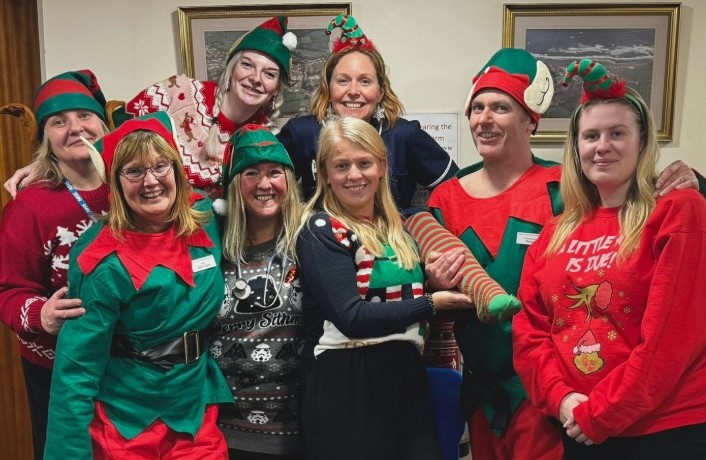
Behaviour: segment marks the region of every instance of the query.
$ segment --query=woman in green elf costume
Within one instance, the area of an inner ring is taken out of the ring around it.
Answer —
[[[164,111],[127,122],[96,145],[103,155],[93,152],[97,168],[110,185],[112,200],[107,219],[86,230],[72,251],[69,264],[69,297],[81,299],[87,314],[65,323],[58,340],[51,394],[45,459],[138,458],[178,458],[227,459],[226,443],[216,424],[218,404],[233,401],[225,379],[207,350],[205,332],[221,307],[223,288],[220,239],[209,198],[192,191],[183,170],[168,116]]]

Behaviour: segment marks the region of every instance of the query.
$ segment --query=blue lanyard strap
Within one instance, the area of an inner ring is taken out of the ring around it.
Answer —
[[[83,209],[93,223],[96,223],[97,221],[94,214],[85,201],[78,192],[68,180],[68,179],[64,177],[63,182],[74,198]]]

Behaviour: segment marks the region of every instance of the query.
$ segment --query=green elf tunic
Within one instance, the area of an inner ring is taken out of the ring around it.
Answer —
[[[89,459],[93,457],[89,426],[94,417],[94,402],[100,401],[111,421],[125,438],[132,439],[158,418],[175,431],[195,435],[201,425],[206,405],[232,401],[232,396],[216,363],[207,352],[192,364],[177,364],[168,370],[142,360],[110,356],[114,338],[120,337],[139,350],[145,350],[182,336],[185,331],[206,329],[219,311],[223,299],[224,285],[220,269],[221,249],[219,232],[214,218],[201,229],[193,235],[176,238],[174,228],[158,234],[124,232],[124,241],[118,241],[103,222],[86,230],[73,248],[70,259],[68,297],[82,299],[87,314],[65,323],[59,336],[52,385],[45,459]],[[210,211],[211,201],[198,194],[192,194],[192,205],[196,210]]]

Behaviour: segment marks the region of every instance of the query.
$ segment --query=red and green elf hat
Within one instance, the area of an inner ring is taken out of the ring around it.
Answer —
[[[273,133],[260,125],[252,124],[246,124],[235,132],[226,146],[224,153],[221,179],[222,193],[223,198],[227,199],[229,186],[235,176],[249,167],[261,162],[271,162],[280,164],[293,171],[294,167],[287,151]],[[218,215],[225,215],[227,210],[226,202],[217,198],[214,203],[214,209]]]
[[[543,62],[537,59],[524,49],[504,48],[495,53],[473,80],[473,86],[469,94],[465,107],[465,116],[469,115],[471,102],[482,89],[495,89],[505,92],[518,102],[527,112],[535,123],[538,123],[541,116],[549,107],[554,93],[553,78],[549,69]]]
[[[130,133],[140,130],[152,131],[164,138],[174,149],[178,151],[178,142],[174,135],[173,122],[169,114],[163,111],[159,111],[148,114],[127,121],[114,131],[108,134],[94,144],[88,144],[92,162],[99,173],[103,182],[109,183],[109,174],[111,169],[116,148],[122,139]]]
[[[367,37],[353,16],[340,14],[329,23],[325,32],[327,35],[331,35],[334,29],[341,28],[341,35],[334,39],[329,46],[332,53],[336,53],[344,49],[351,48],[366,50],[375,50],[375,47],[371,40]]]
[[[626,80],[620,78],[615,75],[609,73],[608,69],[598,62],[591,59],[574,60],[567,68],[562,86],[568,86],[574,77],[579,76],[583,80],[582,91],[582,96],[579,105],[572,115],[571,127],[576,131],[578,116],[582,107],[587,102],[599,99],[610,99],[623,98],[629,101],[637,110],[640,116],[642,126],[647,126],[646,123],[645,109],[638,100],[626,91],[627,85]]]
[[[230,49],[226,63],[228,63],[237,52],[250,50],[260,52],[268,56],[276,62],[284,75],[285,81],[289,81],[289,77],[291,64],[291,52],[296,48],[297,42],[296,36],[292,33],[287,31],[288,18],[285,16],[278,16],[268,20],[239,38]]]
[[[105,108],[106,101],[95,76],[91,70],[80,70],[60,74],[46,81],[37,91],[34,103],[34,110],[39,128],[39,141],[43,140],[43,125],[48,117],[66,110],[87,110],[93,112],[105,121]]]

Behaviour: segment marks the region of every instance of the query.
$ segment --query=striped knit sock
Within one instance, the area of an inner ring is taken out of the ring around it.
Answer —
[[[441,253],[457,248],[462,248],[467,256],[460,270],[462,274],[462,279],[458,286],[459,290],[467,295],[476,305],[477,313],[480,320],[487,323],[510,317],[519,311],[521,304],[515,297],[510,295],[495,281],[489,276],[468,249],[460,240],[439,224],[429,212],[419,212],[408,218],[405,222],[406,228],[418,244],[422,261],[433,251]]]

